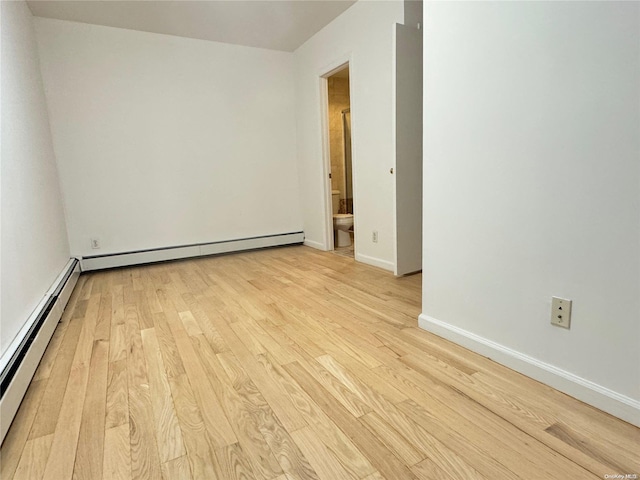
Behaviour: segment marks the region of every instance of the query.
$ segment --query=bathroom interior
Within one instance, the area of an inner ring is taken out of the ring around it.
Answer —
[[[349,79],[349,70],[348,66],[327,78],[328,90],[329,138],[330,148],[332,205],[334,238],[334,252],[343,256],[354,257],[354,224],[351,139],[351,121]]]

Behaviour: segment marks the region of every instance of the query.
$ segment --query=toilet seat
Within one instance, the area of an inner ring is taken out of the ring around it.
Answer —
[[[353,224],[353,219],[354,215],[352,214],[333,214],[333,218],[335,226],[336,225],[348,225]]]

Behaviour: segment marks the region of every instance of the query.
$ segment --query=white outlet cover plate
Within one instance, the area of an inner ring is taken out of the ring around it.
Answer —
[[[571,313],[572,301],[570,300],[557,297],[552,297],[551,324],[568,329],[570,328],[571,318]]]

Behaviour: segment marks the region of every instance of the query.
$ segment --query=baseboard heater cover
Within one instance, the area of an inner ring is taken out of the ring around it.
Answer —
[[[79,261],[73,257],[67,264],[52,286],[43,298],[7,350],[0,359],[0,443],[3,441],[30,383],[73,290],[80,274],[80,268]]]
[[[82,257],[81,262],[82,271],[88,271],[166,261],[250,250],[262,248],[298,244],[302,244],[304,240],[304,232],[296,232],[262,236],[189,245],[163,247],[151,249]]]

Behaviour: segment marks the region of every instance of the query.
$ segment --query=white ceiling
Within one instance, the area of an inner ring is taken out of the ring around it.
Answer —
[[[92,0],[87,1],[29,0],[28,5],[35,16],[51,18],[172,35],[292,52],[352,5],[356,0],[266,0],[256,1],[234,0],[217,0],[193,1],[189,0],[151,1]]]

